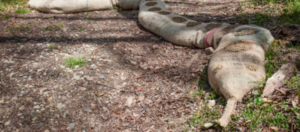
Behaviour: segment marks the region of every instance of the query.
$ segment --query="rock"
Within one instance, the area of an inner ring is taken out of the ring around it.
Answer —
[[[137,62],[135,61],[130,60],[130,63],[134,65],[137,65]]]
[[[78,75],[74,75],[73,78],[74,79],[76,80],[80,80],[80,76]]]
[[[93,77],[87,76],[84,77],[89,81],[92,81],[93,79]]]
[[[126,102],[126,106],[131,107],[131,106],[134,101],[134,97],[128,97]]]
[[[104,79],[105,77],[104,73],[103,75],[102,73],[99,77],[100,79]]]
[[[52,97],[50,97],[46,99],[48,100],[46,101],[51,102],[52,101]]]
[[[2,63],[6,64],[4,63],[8,64],[12,64],[16,62],[9,60],[4,60],[5,61]]]
[[[6,126],[10,125],[10,121],[8,121],[5,123],[5,127]]]
[[[213,126],[213,123],[206,123],[202,126],[206,129],[209,128]]]
[[[209,47],[205,49],[205,53],[208,55],[209,55],[213,54],[214,50],[213,47]]]
[[[40,65],[38,63],[33,63],[33,68],[36,68]]]
[[[66,118],[66,113],[63,113],[62,117],[65,118]]]
[[[87,89],[83,87],[80,88],[81,91],[85,91]]]
[[[38,117],[36,116],[31,120],[34,121],[38,119]]]
[[[75,127],[75,123],[69,123],[67,129],[71,129]]]
[[[216,102],[216,100],[209,100],[208,102],[208,106],[210,109],[215,106]]]
[[[19,107],[20,112],[21,111],[25,109],[25,105],[21,105],[23,106]]]
[[[34,106],[34,109],[39,109],[40,107],[41,106],[38,105]]]
[[[90,68],[95,69],[97,66],[94,64],[93,63],[90,67]]]
[[[84,111],[91,112],[92,112],[92,109],[90,107],[86,107],[85,106]]]
[[[11,98],[13,100],[17,100],[18,98],[19,97],[15,96]]]
[[[58,105],[57,103],[57,108],[60,110],[65,107],[65,104],[59,103]]]

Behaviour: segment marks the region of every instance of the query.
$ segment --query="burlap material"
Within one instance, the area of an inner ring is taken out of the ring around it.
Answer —
[[[202,44],[201,40],[204,35],[208,30],[205,28],[210,24],[206,23],[201,23],[185,18],[180,15],[173,13],[168,13],[166,10],[164,2],[163,2],[159,0],[148,1],[146,0],[142,0],[140,4],[139,19],[140,24],[142,25],[148,30],[175,44],[178,45],[192,47],[204,48],[209,46]],[[223,23],[218,26],[223,26],[229,24]],[[150,4],[146,4],[151,2],[156,2],[156,4]]]
[[[140,0],[30,0],[28,4],[32,8],[43,12],[58,13],[71,13],[89,11],[99,10],[103,10],[118,6],[125,9],[138,9],[139,4]]]
[[[211,87],[222,93],[227,100],[227,104],[224,112],[222,117],[219,121],[221,126],[226,126],[230,119],[230,115],[234,112],[236,101],[240,100],[247,93],[253,88],[257,86],[259,81],[265,81],[265,77],[266,75],[264,66],[265,52],[274,39],[271,34],[268,30],[260,27],[254,26],[249,26],[245,25],[236,27],[227,34],[222,37],[219,43],[214,43],[214,45],[218,45],[210,61],[208,68],[208,76]],[[220,38],[217,34],[211,39],[217,40]],[[226,29],[226,27],[223,27],[219,30]],[[228,31],[223,31],[221,32],[225,33]],[[222,33],[218,34],[222,36]]]

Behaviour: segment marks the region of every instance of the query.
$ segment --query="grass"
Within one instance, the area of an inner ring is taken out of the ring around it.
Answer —
[[[83,58],[84,57],[80,57],[76,59],[72,58],[69,58],[65,59],[66,67],[69,67],[74,68],[75,66],[79,66],[80,67],[85,65],[88,61]]]
[[[22,14],[29,13],[29,10],[27,9],[19,9],[15,11],[15,14]]]
[[[0,14],[0,17],[5,19],[9,19],[10,17],[8,15],[4,14],[5,15]]]
[[[51,50],[55,48],[53,45],[50,45],[49,48]]]
[[[295,92],[300,99],[300,84],[299,86],[300,82],[300,77],[297,75],[299,75],[297,70],[296,68],[294,74],[289,81],[285,81],[287,82],[287,87],[290,88],[294,89],[295,91]]]
[[[3,11],[8,11],[12,9],[26,8],[27,7],[26,4],[27,4],[29,0],[1,0],[0,3],[0,10]]]
[[[286,1],[272,0],[263,0],[265,1],[257,0],[253,0],[249,3],[250,2],[243,2],[239,5],[242,7],[250,7],[269,5],[273,5],[258,11],[254,10],[255,11],[243,12],[243,8],[237,17],[239,18],[242,23],[251,24],[255,24],[261,26],[267,25],[267,24],[271,26],[283,24],[300,24],[300,19],[298,18],[300,13],[300,0],[290,0]]]
[[[42,31],[52,31],[54,29],[50,27],[45,27],[47,28],[43,28]]]
[[[293,107],[292,103],[286,100],[276,101],[276,97],[272,99],[276,102],[263,103],[263,98],[259,97],[262,93],[265,86],[265,82],[260,82],[260,84],[256,91],[248,98],[244,99],[238,106],[236,113],[232,115],[231,120],[228,126],[224,128],[221,128],[221,131],[240,131],[242,126],[246,131],[263,131],[264,128],[276,127],[281,130],[285,130],[287,131],[291,130],[291,124],[293,124],[293,127],[296,131],[300,129],[300,107]],[[203,100],[203,106],[198,106],[201,107],[200,111],[193,113],[192,117],[187,121],[188,125],[184,131],[190,131],[190,128],[195,128],[200,131],[205,123],[211,123],[219,119],[222,114],[221,110],[223,110],[226,103],[224,98],[219,96],[217,91],[212,91],[208,84],[206,69],[201,69],[202,72],[199,77],[197,83],[192,84],[201,87],[191,94],[186,95],[192,102],[196,102],[199,98]],[[269,48],[265,55],[266,56],[265,60],[266,60],[265,66],[267,79],[273,75],[281,66],[281,65],[286,63],[288,61],[282,60],[282,56],[287,53],[292,54],[300,53],[299,46],[295,45],[288,45],[286,50],[281,51],[282,47],[279,41],[275,41]],[[293,94],[288,96],[298,96],[300,99],[300,78],[296,69],[294,74],[291,79],[285,81],[288,83],[284,87],[293,89]],[[208,106],[208,100],[216,100],[216,105],[210,109]],[[219,129],[217,125],[215,124],[212,126]],[[209,94],[204,93],[210,89]],[[244,105],[244,107],[238,107]]]
[[[292,4],[292,2],[287,3],[288,7],[283,9],[282,12],[282,14],[280,18],[281,21],[284,22],[295,24],[300,24],[299,13],[300,15],[300,0],[295,0]]]
[[[29,27],[24,25],[20,25],[18,26],[12,27],[7,30],[11,33],[14,33],[16,31],[29,31],[32,29]]]
[[[77,31],[80,32],[84,30],[83,28],[82,28]]]
[[[241,122],[245,125],[248,130],[253,131],[262,131],[264,127],[268,126],[271,127],[273,126],[283,130],[290,130],[290,125],[292,122],[295,127],[293,127],[299,130],[300,126],[299,122],[300,120],[299,115],[295,114],[296,113],[300,111],[300,109],[298,108],[289,108],[286,106],[291,106],[291,104],[284,101],[277,103],[279,104],[273,103],[263,103],[262,100],[257,100],[261,98],[258,94],[259,93],[255,94],[246,101],[245,107],[240,114],[234,115],[232,115],[232,119],[229,126],[225,128],[224,129],[228,131],[234,130],[239,128],[234,124],[238,123],[242,123]]]
[[[278,66],[279,56],[278,58],[279,54],[279,53],[277,50],[276,52],[274,47],[270,47],[266,53],[266,61],[265,65],[266,73],[266,78],[268,78],[272,76],[278,69],[279,68]]]
[[[62,23],[58,23],[60,24],[55,25],[55,27],[62,28],[64,25]]]
[[[205,123],[212,122],[214,120],[216,120],[221,117],[221,113],[218,108],[216,108],[210,109],[207,105],[203,107],[202,107],[200,111],[197,113],[193,114],[192,119],[191,117],[188,123],[188,127],[189,126],[187,129],[189,129],[191,127],[198,127],[198,129],[199,129],[204,126]]]
[[[122,8],[116,7],[110,7],[109,10],[122,10]]]

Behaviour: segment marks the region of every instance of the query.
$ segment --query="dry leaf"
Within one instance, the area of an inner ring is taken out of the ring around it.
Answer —
[[[134,101],[134,97],[128,97],[126,102],[126,106],[131,107],[131,106]]]
[[[143,95],[144,96],[140,96],[138,100],[139,102],[140,100],[140,102],[144,100],[145,96]]]
[[[277,130],[275,131],[281,130],[277,127],[274,126],[269,128],[272,130]]]
[[[216,102],[215,100],[209,100],[208,102],[208,106],[210,109],[215,106]]]
[[[93,110],[97,109],[96,108],[96,106],[91,106],[90,108]]]
[[[136,92],[138,92],[142,90],[140,87],[137,87],[135,91]]]
[[[298,106],[296,105],[300,103],[298,102],[299,100],[298,95],[297,97],[293,98],[292,103],[293,107],[296,108]]]
[[[111,115],[116,118],[118,118],[118,115],[114,113]]]

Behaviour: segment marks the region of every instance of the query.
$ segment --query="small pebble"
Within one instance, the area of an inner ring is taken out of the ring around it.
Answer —
[[[70,123],[69,122],[68,127],[67,129],[71,129],[75,127],[75,123]]]
[[[57,107],[60,111],[64,106],[65,108],[65,104],[59,103],[58,105],[57,103]]]
[[[105,77],[106,76],[102,74],[98,77],[101,79],[104,79]]]
[[[5,123],[5,127],[6,126],[10,125],[10,121],[8,121]]]
[[[41,106],[38,105],[34,106],[34,109],[39,109],[40,107]]]
[[[85,106],[84,111],[91,112],[92,112],[92,109],[90,107],[86,107]]]
[[[75,75],[74,74],[73,79],[78,80],[80,79],[80,76],[79,75]]]
[[[20,111],[24,110],[25,106],[23,105],[20,107],[19,108]]]

